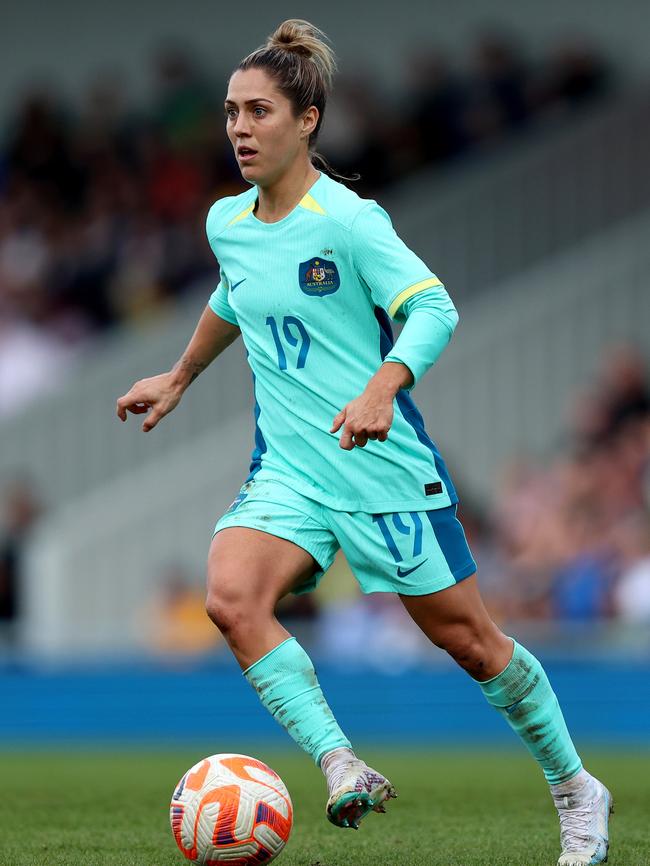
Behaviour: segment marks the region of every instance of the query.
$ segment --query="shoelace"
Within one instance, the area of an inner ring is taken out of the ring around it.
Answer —
[[[564,850],[582,850],[593,842],[594,834],[591,828],[591,822],[593,818],[593,800],[587,801],[583,806],[571,807],[567,796],[563,796],[561,804],[556,802],[560,819],[561,837],[562,846]]]
[[[351,772],[358,770],[358,776],[362,776],[367,768],[362,761],[349,761],[335,766],[327,777],[328,785],[328,789],[330,793],[334,791],[341,786],[344,778]]]

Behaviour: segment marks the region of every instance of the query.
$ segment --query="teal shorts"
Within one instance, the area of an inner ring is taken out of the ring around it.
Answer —
[[[248,527],[291,541],[311,554],[319,566],[311,578],[293,591],[297,594],[312,591],[331,564],[338,550],[342,549],[363,593],[389,592],[407,595],[424,595],[445,589],[473,574],[476,567],[461,524],[456,516],[456,504],[435,510],[378,514],[336,511],[298,493],[282,483],[273,480],[251,481],[244,484],[235,500],[216,524],[215,533],[230,527]]]

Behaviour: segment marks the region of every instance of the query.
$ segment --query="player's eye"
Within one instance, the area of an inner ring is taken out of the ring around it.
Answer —
[[[231,120],[236,118],[237,114],[236,110],[232,108],[228,108],[226,109],[225,110],[225,115],[227,119]]]
[[[267,113],[266,109],[260,106],[256,106],[253,112],[253,113],[255,117],[264,117]]]

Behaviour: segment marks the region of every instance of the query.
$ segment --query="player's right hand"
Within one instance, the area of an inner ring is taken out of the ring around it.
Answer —
[[[173,379],[171,373],[165,373],[136,382],[128,392],[117,400],[116,412],[121,421],[126,421],[128,411],[135,415],[149,413],[143,423],[142,428],[143,432],[148,432],[155,427],[160,420],[177,406],[181,398],[183,391]]]

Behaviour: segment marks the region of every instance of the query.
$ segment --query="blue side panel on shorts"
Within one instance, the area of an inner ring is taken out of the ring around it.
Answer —
[[[413,428],[419,441],[428,448],[432,453],[438,476],[443,482],[452,503],[458,502],[458,496],[445,464],[435,444],[427,434],[422,417],[409,393],[405,390],[400,390],[396,396],[398,406],[404,418]],[[379,325],[380,335],[380,352],[382,361],[393,347],[394,341],[389,315],[381,307],[375,307],[375,315]]]
[[[456,505],[452,505],[445,508],[425,512],[443,554],[451,572],[457,582],[474,573],[476,566],[466,540],[463,528],[456,516]]]
[[[260,408],[256,398],[254,407],[255,429],[255,433],[254,437],[255,447],[252,453],[251,463],[249,469],[249,474],[245,483],[252,480],[261,467],[262,457],[267,450],[267,446],[263,435],[259,426]],[[254,372],[253,374],[253,389],[255,394],[255,384],[256,382]]]

